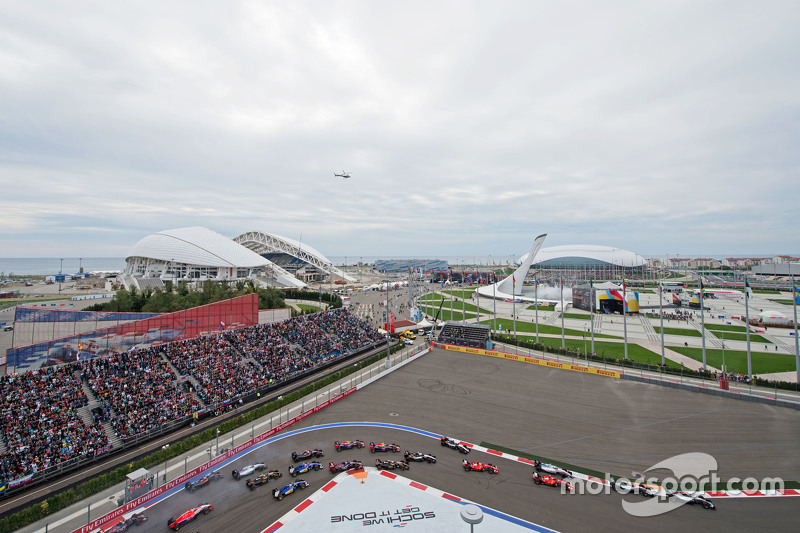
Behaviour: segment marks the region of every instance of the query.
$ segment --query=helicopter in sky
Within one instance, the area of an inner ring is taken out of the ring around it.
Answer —
[[[352,177],[351,176],[343,170],[344,171],[340,174],[338,173],[334,173],[335,178],[336,177],[339,177],[344,179],[348,179]]]

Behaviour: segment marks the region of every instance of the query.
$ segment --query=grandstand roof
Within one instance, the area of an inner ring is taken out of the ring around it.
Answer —
[[[550,264],[560,266],[564,265],[566,261],[570,261],[572,266],[580,266],[574,261],[585,260],[590,263],[603,263],[628,267],[635,267],[644,266],[647,262],[643,256],[627,250],[613,247],[593,245],[563,245],[541,248],[535,258],[533,265]],[[524,254],[519,260],[520,263],[524,261],[528,254]]]
[[[126,260],[132,257],[145,257],[170,262],[217,267],[252,268],[268,265],[268,261],[256,253],[225,236],[204,227],[188,227],[157,232],[142,239],[133,246],[127,256]]]

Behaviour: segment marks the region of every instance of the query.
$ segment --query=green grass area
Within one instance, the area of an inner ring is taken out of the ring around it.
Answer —
[[[299,303],[295,305],[305,313],[314,313],[318,312],[322,309],[321,308],[317,306]]]
[[[716,331],[712,331],[713,334],[720,339],[736,341],[746,341],[747,337],[746,333],[720,332]],[[760,335],[754,334],[751,333],[750,338],[751,342],[759,343],[772,344],[772,342],[765,338]]]
[[[774,290],[759,289],[755,289],[754,288],[753,293],[762,294],[781,294],[780,291]]]
[[[701,333],[697,330],[685,328],[675,328],[665,327],[663,329],[665,335],[676,335],[697,337],[701,337]],[[661,333],[661,328],[657,326],[653,326],[656,333]]]
[[[417,301],[420,302],[424,301],[427,302],[437,302],[437,303],[443,300],[441,294],[437,293],[430,293],[418,298]]]
[[[449,294],[455,297],[465,299],[472,299],[472,293],[477,289],[473,288],[461,290],[446,290],[442,292]]]
[[[751,352],[751,358],[753,373],[758,375],[768,373],[792,371],[796,370],[794,355],[765,352]],[[726,366],[729,372],[747,374],[747,351],[729,350],[725,349],[724,353]],[[722,367],[722,349],[706,349],[706,363],[716,368]],[[702,361],[702,349],[691,347],[673,347],[669,348],[698,361]]]
[[[462,315],[461,311],[458,307],[454,307],[452,315],[451,314],[449,306],[443,306],[439,312],[438,321],[459,321],[476,317],[476,315],[468,313],[466,315]],[[434,308],[425,306],[419,306],[421,311],[431,316],[435,316],[438,308]]]
[[[792,306],[793,304],[793,300],[789,299],[769,299],[771,302],[779,304]]]
[[[583,320],[590,321],[591,319],[591,315],[587,314],[569,313],[563,313],[563,317],[565,318]]]
[[[516,329],[517,333],[536,333],[536,324],[526,321],[516,320]],[[561,328],[543,324],[539,324],[539,334],[556,334],[561,335]],[[501,324],[504,331],[513,331],[514,325],[514,320],[504,318],[496,320],[499,327]],[[585,333],[588,339],[591,335],[581,330],[577,330],[565,328],[565,335],[582,337]],[[622,337],[611,335],[604,335],[595,333],[595,338],[607,338],[618,339]],[[482,324],[492,325],[493,320],[481,320]]]
[[[554,311],[555,307],[554,305],[547,306],[543,306],[541,305],[537,308],[541,311]],[[535,311],[537,306],[535,304],[527,307],[526,309],[530,310]]]
[[[723,331],[742,332],[746,332],[745,326],[731,325],[708,324],[704,326],[706,329],[714,331]]]
[[[638,362],[655,365],[661,363],[661,355],[656,353],[641,346],[629,342],[628,347],[628,359]],[[607,342],[595,340],[595,351],[597,355],[611,358],[624,359],[624,343]],[[591,339],[587,336],[585,343],[583,339],[565,339],[565,344],[566,348],[582,352],[585,350],[591,350]],[[561,338],[553,337],[545,337],[539,336],[539,342],[544,345],[559,348],[561,347]],[[682,366],[670,359],[666,359],[667,365],[675,368],[679,368]],[[535,342],[535,337],[530,340]]]

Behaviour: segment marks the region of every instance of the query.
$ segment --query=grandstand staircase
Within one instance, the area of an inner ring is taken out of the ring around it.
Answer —
[[[88,404],[78,409],[78,412],[85,425],[90,426],[94,424],[94,418],[91,411],[95,408],[102,408],[103,404],[97,398],[89,386],[80,379],[80,372],[76,371],[75,376],[80,382],[83,390],[88,400]],[[122,442],[114,430],[112,425],[107,421],[101,421],[105,433],[109,438],[113,447],[118,448],[122,447]]]
[[[165,354],[161,352],[161,357],[164,362],[166,362],[169,367],[175,376],[176,380],[176,383],[180,383],[183,376],[180,373]],[[199,396],[197,395],[196,391],[200,389],[200,384],[197,380],[193,375],[190,374],[186,376],[186,381],[190,382],[193,386],[195,391],[191,393],[193,398],[202,403]]]

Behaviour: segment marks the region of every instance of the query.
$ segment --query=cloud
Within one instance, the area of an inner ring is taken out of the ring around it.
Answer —
[[[83,256],[106,256],[128,248],[152,231],[198,225],[232,236],[253,228],[298,238],[329,255],[479,255],[523,253],[535,234],[548,232],[550,244],[607,244],[646,254],[708,254],[795,253],[796,200],[799,184],[800,75],[795,67],[800,41],[793,24],[800,13],[797,3],[683,2],[652,4],[563,2],[433,3],[411,2],[396,6],[360,2],[268,4],[242,1],[74,5],[55,2],[17,3],[5,9],[0,28],[0,180],[4,208],[0,218],[0,248],[2,255],[59,256],[78,248]],[[353,176],[349,181],[332,177],[344,169]]]

